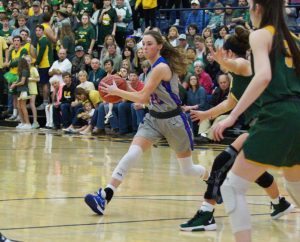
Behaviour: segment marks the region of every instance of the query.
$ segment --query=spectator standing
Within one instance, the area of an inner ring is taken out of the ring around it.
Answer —
[[[84,13],[81,18],[82,24],[76,31],[76,42],[75,40],[76,45],[78,45],[82,46],[85,52],[89,54],[92,54],[95,42],[96,36],[96,35],[95,31],[93,27],[90,23],[89,19],[89,15],[86,13]]]
[[[59,40],[57,44],[62,48],[66,50],[67,52],[67,57],[71,62],[75,55],[75,37],[71,27],[70,23],[63,23],[62,26],[59,37]]]
[[[32,6],[32,10],[33,14],[28,18],[27,24],[26,24],[30,31],[30,36],[32,45],[35,46],[37,45],[37,38],[35,33],[35,29],[37,25],[42,23],[42,16],[41,12],[40,3],[39,1],[33,1]]]
[[[10,88],[12,89],[16,89],[17,94],[18,98],[18,109],[21,121],[21,123],[15,128],[26,130],[31,129],[31,126],[26,106],[26,101],[30,98],[29,94],[28,83],[28,79],[30,75],[30,73],[29,66],[27,62],[24,58],[20,58],[19,62],[18,63],[18,72],[19,80],[11,85]]]
[[[114,36],[115,36],[116,32],[117,15],[116,10],[112,7],[111,2],[111,0],[104,0],[103,3],[103,8],[100,15],[98,22],[98,35],[97,33],[98,39],[98,44],[101,48],[103,46],[104,40],[106,36],[106,35],[110,34]]]
[[[156,15],[155,17],[157,6],[157,0],[151,0],[153,1],[145,0],[136,0],[135,7],[135,9],[139,9],[138,8],[140,4],[142,5],[143,13],[145,21],[145,28],[149,27],[156,27]]]
[[[49,70],[53,62],[53,53],[52,44],[49,39],[48,39],[44,33],[44,26],[42,25],[37,25],[36,30],[36,34],[38,39],[37,50],[37,58],[35,63],[38,68],[39,73],[40,77],[40,81],[39,83],[42,89],[43,103],[36,109],[40,110],[44,110],[49,101]]]
[[[40,126],[37,119],[37,112],[35,103],[36,99],[37,94],[38,96],[37,81],[38,83],[40,79],[39,74],[37,68],[33,65],[32,61],[32,57],[29,55],[24,56],[24,57],[30,67],[30,75],[28,79],[28,84],[30,99],[30,106],[32,113],[33,118],[33,122],[31,126],[33,128],[31,129],[36,129],[40,127]]]
[[[127,27],[132,18],[131,15],[130,11],[126,5],[125,6],[124,0],[116,0],[116,4],[115,8],[117,15],[117,20],[116,27],[117,25],[116,32],[116,39],[118,46],[122,49],[124,48],[125,40],[126,35]]]

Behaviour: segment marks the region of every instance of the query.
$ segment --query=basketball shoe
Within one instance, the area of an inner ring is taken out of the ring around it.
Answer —
[[[12,242],[12,240],[10,240],[0,233],[0,242]]]
[[[197,211],[193,218],[188,221],[187,222],[180,225],[180,230],[185,231],[190,231],[188,232],[197,231],[209,231],[216,230],[217,226],[213,215],[214,211],[213,212],[205,211],[199,210],[201,211]]]
[[[274,219],[274,220],[279,218],[286,214],[290,213],[295,207],[294,205],[285,200],[285,197],[281,197],[278,204],[273,204],[271,201],[271,207],[273,210],[273,212],[271,214],[271,218]]]
[[[91,194],[87,194],[85,197],[85,203],[96,213],[103,216],[105,208],[106,204],[106,200],[102,195],[101,193],[102,191],[101,187],[96,193],[95,195]]]

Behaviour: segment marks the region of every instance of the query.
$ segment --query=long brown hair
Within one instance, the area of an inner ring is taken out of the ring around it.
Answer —
[[[255,4],[261,5],[263,9],[262,18],[259,28],[262,28],[271,25],[274,27],[276,32],[273,39],[272,49],[270,53],[270,56],[272,67],[274,67],[275,60],[277,52],[283,53],[285,56],[292,57],[294,65],[296,69],[297,76],[300,78],[300,51],[296,43],[294,38],[290,32],[285,21],[283,10],[284,4],[284,0],[253,0],[255,9]],[[284,40],[286,40],[291,54],[290,55],[284,46]]]
[[[68,36],[73,41],[75,41],[75,37],[73,31],[71,27],[71,24],[67,22],[63,22],[65,23],[62,23],[62,27],[60,33],[60,42],[62,46],[64,37]]]
[[[167,61],[172,71],[173,72],[177,73],[179,75],[184,75],[187,71],[187,64],[188,66],[187,59],[185,53],[181,50],[173,47],[169,42],[164,40],[161,34],[156,31],[149,30],[143,35],[150,35],[156,40],[157,44],[162,44],[163,46],[160,52],[161,56],[165,58]]]
[[[21,78],[22,72],[23,70],[27,70],[28,72],[29,73],[30,73],[30,69],[29,65],[26,60],[25,58],[20,58],[18,64],[18,74]]]

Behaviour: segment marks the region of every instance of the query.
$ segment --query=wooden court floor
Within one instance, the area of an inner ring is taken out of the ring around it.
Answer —
[[[120,138],[110,139],[106,137],[95,138],[63,134],[59,132],[38,130],[34,131],[18,131],[13,128],[0,127],[0,231],[8,237],[16,240],[32,242],[99,241],[112,242],[189,241],[206,242],[233,241],[228,222],[223,205],[218,206],[215,213],[218,230],[211,232],[180,232],[178,228],[179,224],[192,217],[203,200],[205,183],[194,177],[184,177],[180,175],[179,167],[170,149],[163,143],[145,153],[142,160],[131,171],[107,208],[104,217],[94,215],[84,203],[83,198],[86,193],[94,192],[101,185],[105,185],[118,161],[128,148],[130,140]],[[253,225],[253,242],[279,242],[292,241],[300,242],[300,213],[299,209],[277,221],[272,221],[269,216],[270,211],[269,199],[261,189],[254,184],[248,192],[247,199],[249,203]],[[193,154],[195,162],[210,167],[215,156],[226,146],[220,145],[197,146]],[[271,171],[276,177],[283,195],[287,194],[282,185],[282,180],[277,171]]]

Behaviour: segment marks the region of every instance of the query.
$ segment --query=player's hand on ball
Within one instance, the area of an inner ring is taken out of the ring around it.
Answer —
[[[117,94],[117,90],[119,90],[119,89],[116,84],[114,80],[112,84],[113,85],[109,85],[105,83],[102,83],[101,85],[101,89],[102,91],[107,93],[108,94],[113,95]]]

